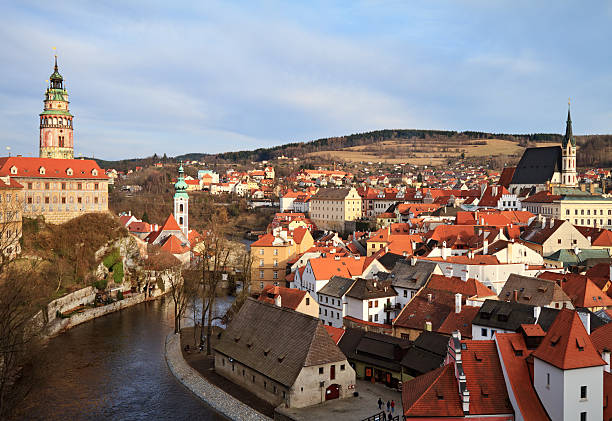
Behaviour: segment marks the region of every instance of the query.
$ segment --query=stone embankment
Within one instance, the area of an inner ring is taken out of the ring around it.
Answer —
[[[169,368],[178,381],[217,412],[226,417],[232,420],[241,421],[271,421],[271,419],[256,411],[222,390],[211,384],[186,362],[182,354],[180,343],[180,335],[171,333],[166,339],[165,350],[166,360]]]

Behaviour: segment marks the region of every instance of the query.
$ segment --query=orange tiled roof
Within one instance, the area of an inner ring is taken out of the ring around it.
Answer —
[[[341,328],[337,328],[332,326],[327,325],[323,325],[329,334],[336,344],[338,344],[345,332],[345,330]]]
[[[306,291],[296,289],[270,285],[262,290],[258,300],[274,304],[276,296],[280,295],[281,299],[281,306],[287,308],[294,310],[298,307],[306,295]]]
[[[161,250],[163,250],[173,254],[182,254],[188,252],[189,248],[183,245],[181,240],[174,235],[170,235],[164,242],[162,246],[161,245]]]
[[[95,179],[100,180],[109,180],[105,173],[94,160],[74,159],[60,159],[46,158],[24,157],[5,157],[0,159],[0,176],[22,177],[45,178]],[[16,174],[11,174],[11,167],[16,167]],[[45,168],[44,175],[40,171],[41,167]],[[68,169],[72,169],[72,175],[68,175]],[[97,173],[97,175],[92,174]]]
[[[533,354],[535,357],[563,370],[595,366],[606,365],[600,356],[592,342],[576,312],[568,309],[562,309],[549,329],[546,336]]]

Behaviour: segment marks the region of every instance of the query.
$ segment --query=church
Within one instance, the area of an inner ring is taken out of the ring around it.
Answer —
[[[69,110],[68,94],[64,84],[64,80],[58,69],[57,56],[55,56],[55,66],[45,93],[43,112],[39,116],[40,121],[39,140],[39,157],[25,157],[20,155],[0,158],[0,177],[13,180],[23,186],[23,216],[31,218],[41,216],[49,223],[62,223],[87,212],[108,212],[108,178],[95,160],[74,159],[73,116]]]
[[[514,171],[509,186],[509,191],[513,194],[524,197],[526,192],[531,195],[544,190],[548,190],[550,185],[574,188],[578,186],[578,178],[576,168],[576,142],[572,130],[572,122],[568,103],[568,111],[565,134],[561,146],[527,148]]]

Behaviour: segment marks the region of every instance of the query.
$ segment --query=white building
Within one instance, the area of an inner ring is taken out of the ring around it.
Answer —
[[[347,314],[347,300],[345,295],[357,280],[338,276],[333,276],[330,280],[318,293],[317,301],[319,302],[319,318],[322,320],[323,324],[339,328],[343,328],[343,319]]]

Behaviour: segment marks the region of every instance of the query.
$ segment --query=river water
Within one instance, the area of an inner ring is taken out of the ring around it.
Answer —
[[[173,305],[170,297],[137,305],[97,319],[74,328],[51,340],[41,356],[42,372],[25,401],[20,408],[19,419],[30,420],[189,420],[223,420],[177,381],[168,368],[164,356],[164,338],[173,330]],[[230,300],[220,299],[219,306],[226,306]]]

